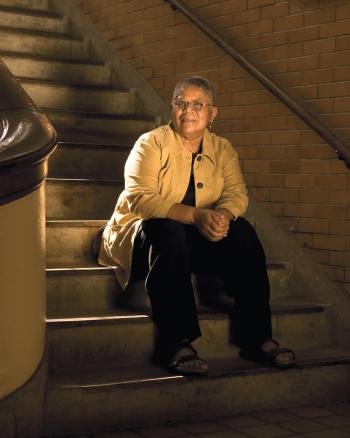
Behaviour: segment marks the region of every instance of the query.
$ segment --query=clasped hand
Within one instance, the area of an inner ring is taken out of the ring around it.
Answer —
[[[230,220],[227,215],[217,211],[209,209],[203,209],[197,208],[194,214],[194,223],[198,230],[210,241],[216,242],[222,239],[227,235],[229,228]]]

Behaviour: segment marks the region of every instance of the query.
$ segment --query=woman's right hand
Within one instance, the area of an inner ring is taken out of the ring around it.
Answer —
[[[229,228],[229,221],[227,217],[223,214],[211,209],[206,209],[196,208],[194,212],[194,224],[201,233],[209,240],[214,242],[220,240],[226,236]]]

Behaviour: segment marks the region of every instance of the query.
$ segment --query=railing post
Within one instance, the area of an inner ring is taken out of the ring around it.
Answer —
[[[41,435],[41,422],[44,398],[45,372],[45,364],[42,360],[44,356],[45,345],[46,290],[45,233],[45,196],[44,183],[47,172],[47,158],[56,146],[56,133],[46,117],[41,114],[0,60],[0,258],[0,424],[1,436],[35,438]]]

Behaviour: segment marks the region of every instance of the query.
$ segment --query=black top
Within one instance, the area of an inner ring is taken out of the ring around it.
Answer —
[[[191,170],[190,180],[185,194],[183,199],[182,199],[181,203],[186,205],[195,206],[195,189],[194,176],[193,167],[194,161],[198,153],[192,153],[192,157]]]

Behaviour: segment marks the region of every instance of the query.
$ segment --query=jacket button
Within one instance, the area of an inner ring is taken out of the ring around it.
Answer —
[[[197,188],[203,188],[203,183],[199,182],[198,184],[197,182]]]
[[[198,156],[197,159],[197,161],[201,161],[202,157],[200,156]]]

